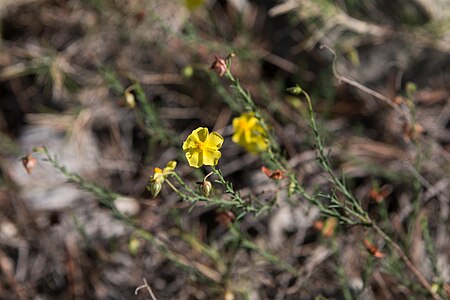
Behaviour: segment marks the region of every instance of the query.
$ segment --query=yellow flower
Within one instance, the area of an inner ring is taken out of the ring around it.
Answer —
[[[217,165],[218,161],[221,157],[221,153],[219,150],[222,145],[224,140],[222,136],[215,132],[209,133],[208,129],[204,127],[199,127],[193,131],[187,138],[184,143],[182,147],[186,154],[186,157],[190,166],[193,167],[198,168],[204,165],[208,165],[213,166]]]
[[[148,186],[147,187],[147,188],[151,193],[153,197],[156,197],[160,191],[164,182],[166,177],[171,174],[172,174],[177,164],[176,161],[169,161],[164,169],[157,168],[159,167],[154,168],[154,174],[150,177],[150,181]]]
[[[232,137],[232,141],[238,144],[244,148],[249,152],[253,153],[257,153],[265,151],[268,148],[267,135],[258,118],[255,117],[253,112],[249,112],[241,114],[241,116],[233,119],[233,125],[234,133]]]
[[[174,170],[177,164],[177,162],[175,161],[169,161],[166,166],[163,170],[159,168],[158,167],[154,168],[154,174],[151,176],[150,181],[155,181],[161,183],[163,183],[165,179],[165,177],[171,174]]]

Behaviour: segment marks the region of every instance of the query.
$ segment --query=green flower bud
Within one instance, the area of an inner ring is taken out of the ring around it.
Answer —
[[[149,185],[147,188],[150,192],[152,196],[152,197],[156,197],[159,193],[161,191],[162,185],[159,181],[151,181]]]
[[[298,85],[294,86],[296,87],[287,88],[287,91],[295,95],[300,95],[298,94],[302,93],[302,88]]]

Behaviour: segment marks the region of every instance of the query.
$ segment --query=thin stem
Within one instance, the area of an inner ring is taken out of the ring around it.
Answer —
[[[77,184],[81,188],[90,192],[95,195],[102,204],[111,209],[113,216],[120,220],[135,230],[137,233],[154,246],[168,259],[176,264],[186,268],[204,276],[204,277],[216,282],[219,280],[220,275],[210,272],[205,272],[200,266],[193,263],[187,258],[169,249],[167,245],[153,234],[145,230],[138,224],[116,208],[114,201],[118,198],[122,197],[121,195],[111,192],[102,187],[90,182],[85,181],[80,175],[69,171],[66,167],[61,164],[55,156],[52,156],[46,147],[39,147],[33,151],[36,152],[43,153],[46,160],[52,164],[52,166],[62,173],[69,181]]]
[[[413,274],[422,286],[432,295],[433,299],[438,300],[443,300],[433,289],[430,284],[418,269],[414,265],[399,245],[394,241],[376,224],[372,223],[372,227],[379,235],[383,237],[388,244],[393,248],[404,262],[408,268]]]
[[[402,259],[407,267],[413,274],[419,282],[432,296],[434,300],[442,299],[432,288],[426,279],[414,265],[399,245],[392,240],[377,224],[370,219],[359,203],[343,183],[339,180],[331,169],[328,158],[324,154],[322,141],[316,124],[311,101],[308,94],[302,90],[301,92],[307,99],[310,118],[310,124],[313,130],[318,148],[320,162],[325,171],[330,175],[334,184],[335,184],[339,191],[343,192],[344,196],[352,202],[353,208],[357,210],[356,212],[343,205],[344,210],[359,219],[363,222],[375,229],[378,234],[383,237],[386,241],[398,254]]]
[[[313,131],[317,145],[317,147],[319,162],[323,169],[328,173],[331,178],[331,180],[338,190],[343,193],[346,198],[350,201],[353,209],[348,208],[345,204],[337,203],[339,205],[350,215],[356,218],[364,223],[370,224],[371,222],[367,214],[361,206],[359,202],[347,188],[343,182],[336,176],[331,167],[331,164],[327,156],[324,151],[323,141],[322,141],[316,121],[315,115],[310,97],[305,91],[301,90],[301,94],[303,94],[306,99],[308,104],[308,108],[310,119],[310,126]]]
[[[166,180],[165,180],[167,183],[175,193],[180,194],[180,192],[166,177]]]
[[[331,52],[333,56],[332,71],[334,76],[338,79],[346,83],[359,89],[381,101],[392,108],[402,116],[407,122],[411,123],[410,116],[400,109],[400,107],[393,103],[390,99],[383,95],[367,87],[356,81],[341,75],[337,72],[336,63],[336,58],[337,56],[335,51],[329,47],[325,45],[321,45],[319,49],[326,49]]]

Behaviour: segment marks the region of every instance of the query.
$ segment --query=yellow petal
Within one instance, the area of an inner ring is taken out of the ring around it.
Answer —
[[[237,118],[234,118],[232,123],[233,129],[235,132],[239,130],[240,126],[240,122],[241,118],[239,117],[235,117]]]
[[[200,127],[196,129],[190,134],[196,137],[199,141],[204,142],[205,142],[207,138],[209,133],[208,128],[204,127]]]
[[[201,150],[197,149],[188,149],[186,152],[186,157],[190,166],[193,167],[198,168],[202,166],[203,164],[203,153]]]
[[[161,184],[164,182],[165,178],[163,174],[164,173],[156,172],[155,172],[153,176],[150,179],[151,182],[157,182]]]
[[[198,137],[196,135],[190,134],[192,135],[189,135],[183,144],[182,148],[186,151],[188,149],[192,149],[197,148],[198,141]]]
[[[242,135],[242,131],[235,131],[233,135],[232,136],[232,140],[234,143],[238,143],[238,145]]]
[[[177,162],[175,161],[169,161],[164,169],[164,172],[169,172],[174,170],[177,164]]]
[[[205,150],[203,153],[203,164],[206,165],[214,166],[217,165],[218,161],[221,157],[221,152],[217,150]]]
[[[208,149],[212,150],[216,150],[221,148],[224,141],[224,139],[221,135],[216,132],[213,132],[207,136],[205,143],[205,147]]]
[[[255,126],[258,126],[259,122],[259,120],[255,117],[251,116],[253,117],[249,117],[247,121],[247,128],[251,128]]]
[[[244,136],[244,143],[252,143],[252,142],[254,138],[253,134],[252,136],[252,131],[250,130],[246,130]]]
[[[257,147],[259,152],[264,151],[267,149],[268,145],[266,139],[262,137],[261,137],[256,140]]]

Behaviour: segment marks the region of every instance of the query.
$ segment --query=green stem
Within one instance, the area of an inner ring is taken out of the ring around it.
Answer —
[[[400,246],[395,242],[376,224],[372,223],[372,227],[379,235],[383,237],[386,242],[394,249],[403,261],[407,267],[413,274],[419,282],[431,295],[435,300],[443,300],[432,288],[430,284],[422,274],[415,266]]]
[[[180,255],[169,249],[167,245],[161,240],[151,233],[145,230],[137,224],[137,223],[115,208],[114,201],[118,198],[123,196],[109,191],[93,183],[85,181],[80,175],[68,171],[66,167],[60,164],[56,157],[51,155],[46,147],[39,147],[39,149],[35,149],[35,152],[43,153],[47,161],[51,163],[53,167],[60,171],[69,181],[78,184],[81,188],[94,194],[101,203],[111,209],[114,217],[115,217],[132,228],[142,237],[153,245],[170,260],[176,264],[187,268],[213,281],[217,281],[217,276],[208,276],[210,275],[191,265],[188,259]]]

